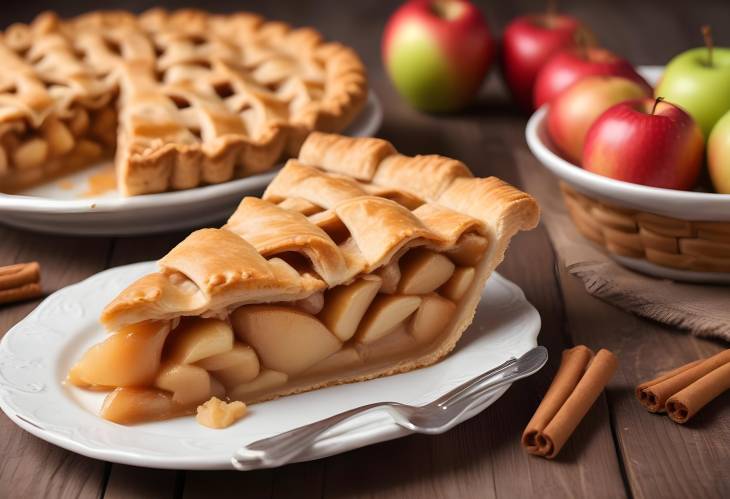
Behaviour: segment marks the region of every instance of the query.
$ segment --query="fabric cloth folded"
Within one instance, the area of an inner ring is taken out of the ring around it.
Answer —
[[[618,307],[644,317],[686,330],[697,336],[718,338],[730,342],[730,287],[719,285],[704,285],[674,282],[637,273],[620,265],[613,260],[599,247],[581,236],[573,224],[564,205],[557,181],[528,150],[516,149],[515,159],[527,191],[537,198],[542,208],[542,218],[558,255],[569,273],[580,278],[589,293]]]

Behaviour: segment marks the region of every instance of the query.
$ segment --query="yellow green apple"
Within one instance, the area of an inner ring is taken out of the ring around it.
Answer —
[[[707,159],[710,176],[715,190],[719,193],[730,194],[730,110],[719,120],[712,130],[707,145]]]

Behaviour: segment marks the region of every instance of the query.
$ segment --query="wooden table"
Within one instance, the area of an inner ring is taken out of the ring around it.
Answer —
[[[730,393],[715,401],[688,425],[679,427],[667,418],[646,413],[633,398],[632,387],[656,372],[715,352],[728,345],[701,339],[630,315],[589,296],[580,283],[562,270],[543,226],[516,239],[499,271],[520,286],[542,315],[543,328],[538,341],[550,349],[550,364],[538,375],[517,384],[490,409],[441,436],[412,436],[317,461],[257,472],[191,472],[142,469],[88,459],[46,443],[18,429],[5,415],[0,416],[0,497],[186,497],[209,497],[209,492],[232,497],[533,497],[730,497]],[[380,133],[405,153],[438,153],[464,160],[479,175],[494,174],[520,186],[521,181],[512,156],[526,148],[523,137],[525,118],[513,111],[495,74],[480,101],[465,113],[431,117],[411,110],[396,96],[385,77],[380,63],[379,38],[386,19],[398,2],[241,2],[205,2],[213,10],[245,9],[248,3],[269,17],[316,26],[329,37],[354,45],[369,67],[373,87],[385,105],[385,120]],[[712,22],[718,45],[730,45],[730,4],[724,2],[611,1],[598,4],[577,1],[560,3],[562,8],[589,23],[604,44],[638,64],[663,64],[676,53],[700,43],[699,25]],[[561,349],[577,343],[609,348],[621,358],[618,373],[556,461],[528,457],[518,445],[520,432],[533,412],[556,369]],[[42,263],[44,287],[49,293],[112,266],[158,258],[183,237],[182,233],[136,238],[100,238],[54,237],[0,227],[0,265],[37,259]],[[542,8],[542,1],[495,1],[483,6],[492,27],[498,33],[510,18],[526,11]],[[2,24],[29,20],[44,7],[28,0],[2,6]],[[38,304],[34,302],[0,308],[0,334],[5,332]],[[96,1],[65,2],[63,14],[69,15],[100,6]],[[125,6],[141,10],[147,2],[129,0]]]

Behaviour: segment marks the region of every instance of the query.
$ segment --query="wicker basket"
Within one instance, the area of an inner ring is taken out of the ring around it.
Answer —
[[[596,200],[577,192],[561,181],[561,190],[567,207],[573,221],[582,235],[599,244],[613,254],[646,260],[656,265],[683,270],[722,273],[730,273],[730,222],[710,222],[681,220],[619,207]]]

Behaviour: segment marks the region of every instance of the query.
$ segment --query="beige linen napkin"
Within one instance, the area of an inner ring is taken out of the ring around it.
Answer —
[[[625,310],[669,325],[688,330],[694,335],[718,338],[730,341],[730,287],[680,283],[648,276],[626,269],[609,258],[601,248],[581,236],[573,224],[566,210],[555,178],[526,149],[516,149],[515,159],[527,191],[536,197],[542,208],[542,218],[556,251],[569,273],[580,278],[589,293]]]

